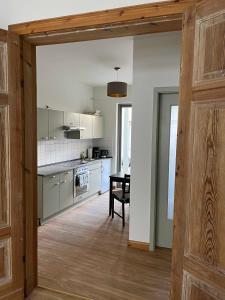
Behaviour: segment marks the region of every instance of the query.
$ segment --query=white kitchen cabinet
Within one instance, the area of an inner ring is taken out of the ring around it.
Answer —
[[[103,138],[103,117],[99,116],[92,116],[92,136],[94,139],[97,138]]]
[[[89,166],[89,190],[88,195],[90,196],[95,194],[101,191],[101,161],[97,161],[99,162],[94,163]]]
[[[80,125],[81,129],[80,134],[80,139],[92,139],[92,115],[82,114],[80,114]]]
[[[67,126],[80,127],[80,115],[79,113],[69,112],[64,112],[64,125]]]

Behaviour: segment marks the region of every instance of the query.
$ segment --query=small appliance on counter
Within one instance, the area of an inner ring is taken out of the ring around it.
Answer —
[[[99,159],[100,157],[100,151],[99,147],[93,147],[93,158],[95,159]]]
[[[93,149],[94,148],[90,147],[88,149],[88,159],[91,160],[93,159]]]
[[[109,156],[109,150],[102,149],[101,151],[100,149],[100,158],[105,158]]]

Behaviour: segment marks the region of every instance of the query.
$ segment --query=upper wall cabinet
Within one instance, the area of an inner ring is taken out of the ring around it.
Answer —
[[[63,121],[63,112],[61,111],[53,110],[38,108],[37,120],[38,134],[38,140],[54,140],[63,139],[64,137],[64,133],[62,129]]]
[[[38,135],[38,140],[47,140],[49,139],[48,124],[48,110],[46,109],[38,108],[37,115],[37,124],[38,132],[37,137]]]
[[[80,129],[81,127],[80,135],[80,139],[90,139],[94,138],[92,136],[92,116],[90,115],[84,114],[80,114]]]
[[[80,125],[80,114],[78,113],[68,112],[64,112],[64,126],[68,126],[79,127]]]
[[[53,110],[49,110],[49,139],[52,140],[56,140],[63,139],[64,137],[64,133],[62,129],[63,121],[63,112],[61,111]]]
[[[103,117],[97,116],[92,116],[92,134],[93,138],[103,138]]]

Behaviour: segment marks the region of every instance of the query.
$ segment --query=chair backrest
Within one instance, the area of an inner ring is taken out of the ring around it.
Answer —
[[[125,173],[123,182],[122,184],[123,196],[124,198],[126,193],[130,193],[130,175],[126,174]]]

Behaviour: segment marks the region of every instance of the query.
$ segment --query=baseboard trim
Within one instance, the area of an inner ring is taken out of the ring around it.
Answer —
[[[136,241],[130,240],[128,242],[128,247],[138,249],[144,251],[149,251],[149,248],[150,244],[148,243]]]

